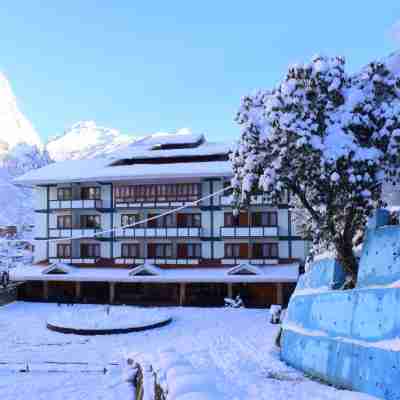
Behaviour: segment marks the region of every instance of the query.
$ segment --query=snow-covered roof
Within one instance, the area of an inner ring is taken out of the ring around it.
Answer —
[[[261,272],[256,275],[233,275],[228,273],[230,269],[221,267],[195,268],[163,269],[161,274],[155,275],[131,275],[132,270],[123,268],[101,267],[86,268],[70,267],[73,273],[61,274],[57,274],[57,280],[61,281],[114,282],[150,282],[176,283],[183,282],[214,283],[255,282],[263,283],[270,282],[296,282],[298,278],[299,263],[272,266],[268,265],[256,267]],[[36,265],[27,266],[22,265],[10,270],[10,279],[13,281],[23,281],[27,280],[40,281],[49,281],[55,279],[54,275],[47,275],[42,272],[48,267]]]
[[[230,144],[207,143],[192,134],[188,136],[183,134],[157,135],[157,134],[129,144],[114,152],[90,159],[65,161],[50,164],[42,168],[30,171],[14,180],[16,184],[32,185],[51,184],[71,182],[116,181],[133,180],[181,179],[228,176],[232,175],[231,165],[229,161],[216,159],[215,156],[226,155],[230,149]],[[175,148],[174,144],[181,145],[187,143],[190,147],[194,143],[195,147],[183,148]],[[155,158],[154,163],[135,163],[135,160],[150,160]],[[158,163],[156,159],[165,159],[171,157],[171,163]],[[164,149],[158,149],[157,144],[172,145],[172,148]],[[117,165],[126,160],[131,160],[133,165]],[[207,160],[199,160],[198,157],[211,157],[211,161]],[[184,169],[182,165],[181,158],[185,158]]]
[[[68,274],[74,271],[74,267],[71,266],[63,263],[51,263],[47,268],[43,269],[41,273],[45,275],[48,274]]]
[[[147,263],[138,266],[134,268],[129,271],[129,276],[152,276],[159,275],[163,272],[162,271],[159,267],[153,264]]]
[[[257,275],[262,274],[262,269],[259,268],[259,267],[249,263],[243,263],[231,268],[227,273],[230,275]]]
[[[204,134],[198,133],[193,133],[188,129],[183,128],[174,133],[158,132],[144,137],[136,141],[135,144],[142,146],[145,146],[149,148],[153,148],[157,146],[169,145],[173,145],[190,144],[194,145],[199,142],[205,140]]]

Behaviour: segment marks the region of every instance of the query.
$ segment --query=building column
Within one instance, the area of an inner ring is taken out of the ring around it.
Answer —
[[[276,300],[277,304],[283,306],[283,287],[282,283],[277,283],[276,286]]]
[[[109,285],[109,303],[112,304],[114,303],[115,299],[115,282],[110,282]]]
[[[43,296],[44,300],[48,300],[49,298],[48,281],[43,281]]]
[[[179,288],[179,305],[182,306],[185,304],[186,296],[186,283],[180,283]]]
[[[77,301],[79,301],[81,300],[82,290],[82,286],[81,282],[75,282],[75,297]]]
[[[228,298],[231,298],[232,300],[233,296],[233,285],[232,283],[228,283],[227,286],[227,294]]]

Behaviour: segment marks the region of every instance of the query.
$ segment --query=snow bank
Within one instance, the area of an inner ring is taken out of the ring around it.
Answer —
[[[205,369],[194,368],[188,360],[180,355],[173,349],[168,349],[157,353],[150,354],[134,355],[136,362],[130,362],[138,375],[136,381],[136,393],[143,393],[143,400],[157,400],[161,399],[174,400],[223,400],[224,396],[216,389],[216,375],[210,373]]]

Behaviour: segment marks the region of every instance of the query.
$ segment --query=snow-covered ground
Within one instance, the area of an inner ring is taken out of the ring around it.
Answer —
[[[310,380],[280,361],[272,343],[277,327],[267,323],[267,314],[266,310],[190,308],[167,308],[175,320],[168,326],[156,330],[120,335],[87,337],[61,334],[49,331],[45,327],[46,320],[61,309],[55,304],[46,304],[17,302],[0,308],[0,396],[1,400],[40,399],[65,400],[134,399],[129,386],[123,382],[121,368],[113,363],[120,363],[126,354],[152,352],[173,347],[196,367],[206,368],[218,377],[217,387],[228,398],[234,400],[290,399],[303,400],[333,399],[348,400],[368,400],[370,396],[352,392],[340,391]],[[28,363],[29,372],[17,372],[25,368]],[[72,307],[88,309],[88,305]],[[94,308],[105,308],[101,306],[89,306]],[[154,315],[156,309],[148,310]],[[165,308],[160,312],[165,313]]]

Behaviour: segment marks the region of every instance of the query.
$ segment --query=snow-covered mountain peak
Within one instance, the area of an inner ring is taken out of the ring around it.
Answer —
[[[42,148],[42,143],[38,134],[31,124],[20,111],[15,97],[10,84],[4,74],[0,73],[0,141],[2,144],[2,148],[8,146],[8,150],[20,143],[24,143]]]
[[[93,121],[82,121],[74,124],[61,135],[55,137],[49,140],[46,148],[49,153],[51,158],[56,161],[62,161],[72,159],[91,158],[101,153],[108,152],[119,146],[131,142],[132,138],[122,134],[117,130],[99,126]]]

